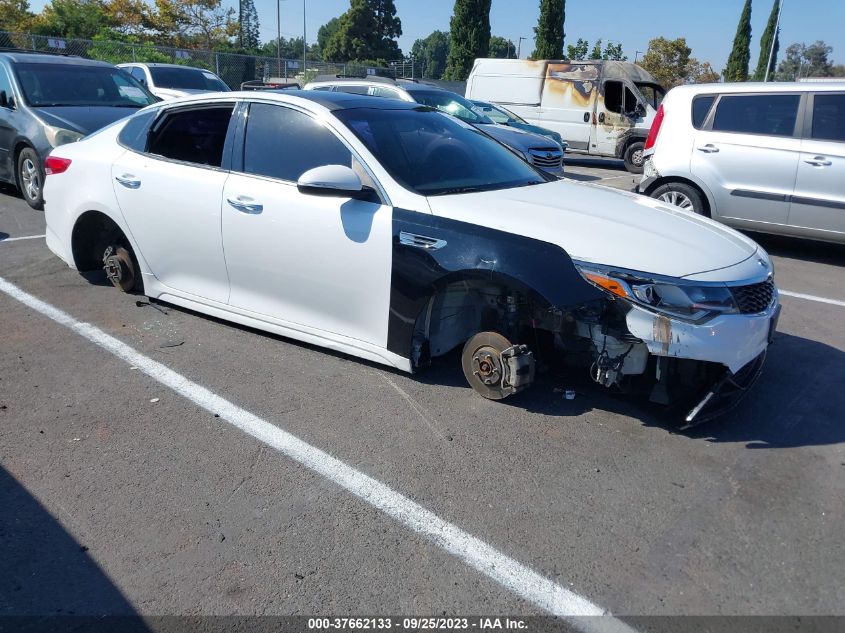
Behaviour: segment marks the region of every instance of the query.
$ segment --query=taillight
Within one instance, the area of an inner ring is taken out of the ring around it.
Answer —
[[[71,159],[63,158],[55,156],[48,156],[45,161],[45,175],[51,175],[60,174],[66,171],[72,162]]]
[[[644,148],[644,150],[648,150],[654,147],[664,118],[664,109],[662,103],[658,109],[650,129]]]

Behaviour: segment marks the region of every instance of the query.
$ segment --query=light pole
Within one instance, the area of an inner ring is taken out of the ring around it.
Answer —
[[[635,51],[635,57],[634,64],[636,64],[637,63],[639,54],[643,54],[642,53],[641,51]]]
[[[306,30],[306,0],[303,0],[303,65],[302,72],[304,81],[305,75],[304,75],[306,68],[306,53],[307,49]]]
[[[777,18],[776,23],[776,27],[773,36],[771,48],[769,53],[769,57],[764,78],[764,82],[768,82],[769,74],[772,62],[774,52],[775,44],[778,39],[779,25],[783,8],[784,0],[781,0]]]
[[[529,38],[521,36],[518,38],[517,57],[519,60],[521,57],[521,44],[522,40],[525,40]]]
[[[281,0],[277,0],[277,76],[281,76],[281,41],[280,18],[280,8]]]

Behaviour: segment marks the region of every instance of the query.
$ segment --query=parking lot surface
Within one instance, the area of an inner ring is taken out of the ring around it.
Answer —
[[[188,396],[198,387],[349,467],[552,583],[618,615],[737,614],[845,615],[845,289],[845,247],[756,236],[773,256],[784,311],[761,381],[739,407],[722,419],[682,432],[661,412],[593,386],[586,375],[542,375],[533,388],[500,404],[483,400],[466,385],[454,354],[416,377],[116,291],[97,275],[81,276],[51,254],[43,242],[44,218],[7,188],[0,190],[0,279],[73,318],[62,324],[4,291],[0,296],[0,523],[5,554],[0,559],[0,614],[415,614],[466,613],[539,614],[544,612],[517,578],[511,587],[419,528],[345,487],[336,471],[327,474],[246,432]],[[636,181],[613,161],[570,159],[566,170],[572,178],[630,190]],[[128,362],[92,341],[86,323],[138,352],[143,365]],[[146,361],[158,363],[185,381],[181,392],[148,375]],[[576,400],[562,399],[561,388],[576,388]]]

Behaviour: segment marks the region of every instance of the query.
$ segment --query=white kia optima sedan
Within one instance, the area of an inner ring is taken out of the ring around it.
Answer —
[[[780,308],[769,257],[755,242],[726,227],[663,202],[591,185],[553,180],[490,137],[455,118],[419,104],[340,93],[312,92],[228,93],[159,103],[76,143],[58,147],[46,160],[47,243],[52,251],[80,272],[103,268],[114,286],[210,315],[414,372],[462,345],[462,367],[468,383],[485,398],[500,399],[526,388],[534,379],[535,358],[582,364],[596,382],[668,405],[683,404],[688,421],[710,418],[735,402],[758,377]]]

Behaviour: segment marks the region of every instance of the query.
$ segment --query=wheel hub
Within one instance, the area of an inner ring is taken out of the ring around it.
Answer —
[[[495,385],[500,383],[502,379],[502,369],[500,357],[497,351],[488,347],[482,347],[473,355],[472,359],[473,373],[486,385]]]
[[[32,160],[28,159],[23,160],[21,174],[23,188],[27,196],[33,200],[38,197],[40,189],[39,175],[36,167]]]
[[[129,291],[134,285],[134,268],[130,257],[126,249],[119,247],[116,249],[110,245],[104,253],[103,260],[103,268],[109,281],[116,287]]]

